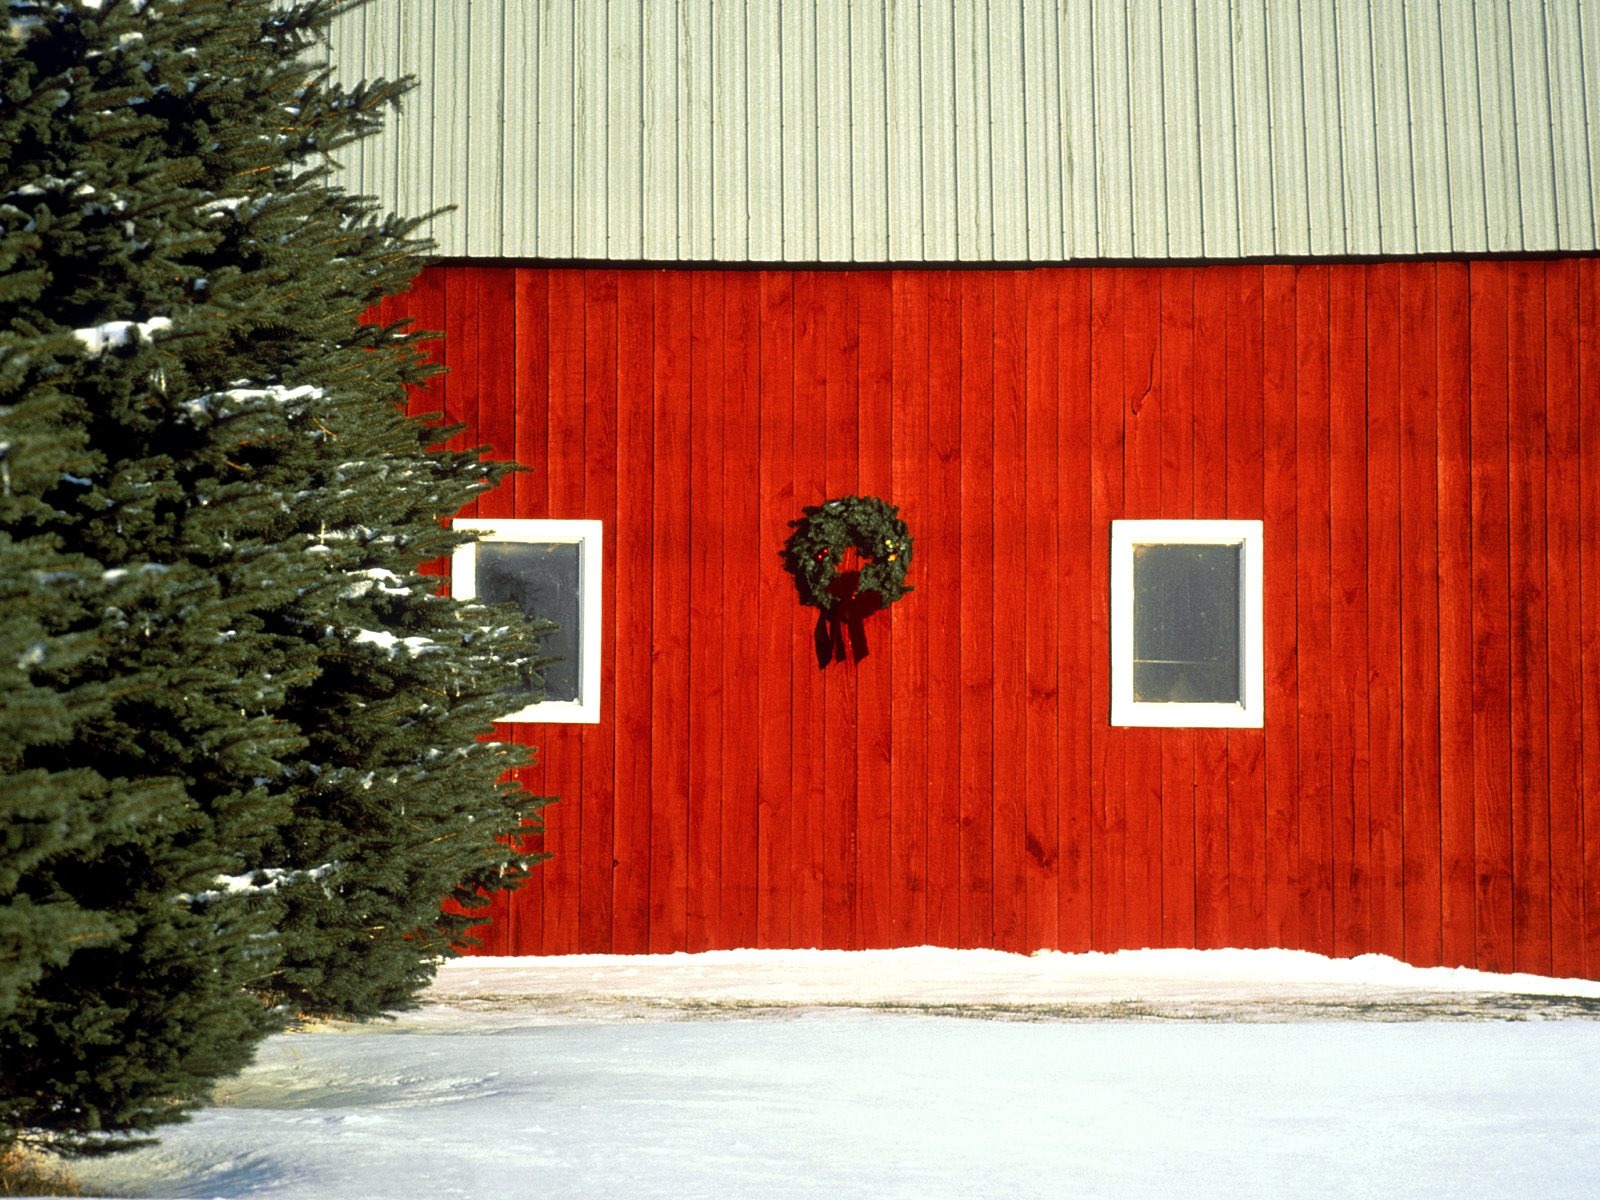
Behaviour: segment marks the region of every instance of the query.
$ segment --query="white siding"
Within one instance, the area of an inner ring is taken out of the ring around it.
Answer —
[[[1596,0],[723,0],[384,0],[341,17],[330,59],[343,80],[413,74],[420,81],[384,135],[344,152],[346,185],[412,215],[456,205],[429,224],[444,256],[728,262],[989,262],[1506,252],[1599,249],[1600,5]]]

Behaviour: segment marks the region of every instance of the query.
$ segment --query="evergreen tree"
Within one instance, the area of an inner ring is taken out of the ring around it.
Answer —
[[[0,846],[0,1145],[26,1135],[78,1150],[127,1144],[111,1135],[177,1120],[294,1014],[366,1017],[408,1005],[471,922],[461,909],[522,881],[534,861],[520,842],[542,802],[503,777],[519,761],[512,747],[479,740],[534,657],[540,628],[515,614],[445,599],[422,569],[459,540],[439,523],[501,474],[474,454],[431,450],[449,431],[404,416],[405,393],[428,369],[407,332],[359,323],[376,300],[404,288],[420,265],[414,227],[329,184],[327,155],[373,130],[402,88],[384,81],[341,86],[315,65],[318,44],[348,0],[10,0],[0,45]]]

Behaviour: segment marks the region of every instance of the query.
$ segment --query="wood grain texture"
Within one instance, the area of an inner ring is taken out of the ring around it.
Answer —
[[[436,267],[373,317],[444,328],[434,351],[453,373],[418,389],[411,406],[468,424],[460,439],[530,468],[476,503],[480,515],[599,518],[606,526],[602,723],[502,728],[500,735],[540,747],[523,785],[560,798],[538,843],[554,855],[533,886],[490,907],[484,952],[669,951],[740,945],[853,947],[924,944],[1111,950],[1133,945],[1276,945],[1347,954],[1381,950],[1413,961],[1600,975],[1600,745],[1593,698],[1600,684],[1600,269],[1589,260],[872,273]],[[1131,516],[1260,518],[1265,523],[1266,721],[1261,731],[1116,729],[1109,725],[1109,522]],[[814,626],[779,558],[802,507],[854,490],[897,502],[917,539],[909,596],[866,622],[869,655],[818,669]]]

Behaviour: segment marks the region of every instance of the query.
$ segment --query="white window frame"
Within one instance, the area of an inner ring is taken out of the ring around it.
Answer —
[[[1111,724],[1117,726],[1216,728],[1261,728],[1264,716],[1263,643],[1263,526],[1260,520],[1173,519],[1169,520],[1116,520],[1111,523],[1111,584],[1110,607],[1111,672]],[[1139,702],[1133,696],[1133,549],[1142,544],[1237,545],[1240,549],[1240,627],[1239,636],[1242,702]]]
[[[475,546],[480,543],[507,542],[540,544],[571,543],[578,545],[582,595],[578,700],[572,701],[547,700],[530,704],[499,719],[505,722],[598,724],[600,720],[601,688],[603,523],[598,520],[569,520],[496,518],[453,520],[452,528],[476,532],[478,540],[457,547],[452,554],[451,595],[464,600],[477,596]]]

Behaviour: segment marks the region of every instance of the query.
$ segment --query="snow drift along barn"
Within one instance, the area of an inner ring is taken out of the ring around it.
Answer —
[[[497,531],[456,573],[456,586],[545,588],[567,629],[561,693],[501,733],[541,747],[528,786],[553,794],[542,879],[494,912],[489,953],[650,952],[743,946],[1280,947],[1600,977],[1600,162],[1600,20],[1579,5],[1496,0],[1471,6],[1275,0],[1170,4],[648,0],[584,4],[399,0],[346,18],[334,57],[347,74],[419,73],[423,83],[386,136],[352,151],[348,182],[410,213],[456,204],[432,223],[444,259],[385,312],[439,330],[450,373],[418,401],[470,426],[464,440],[531,467],[462,515]],[[804,607],[781,553],[805,507],[853,494],[896,504],[916,543],[909,596],[862,622],[869,653],[818,669],[815,609]]]

